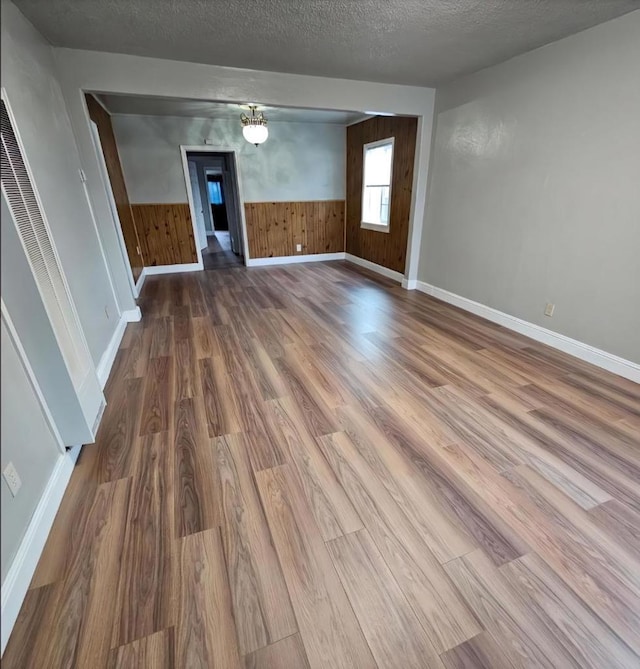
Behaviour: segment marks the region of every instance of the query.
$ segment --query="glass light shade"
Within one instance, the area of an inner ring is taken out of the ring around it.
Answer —
[[[250,143],[257,145],[265,142],[268,137],[268,129],[266,125],[258,125],[250,124],[244,126],[242,130],[244,138]]]

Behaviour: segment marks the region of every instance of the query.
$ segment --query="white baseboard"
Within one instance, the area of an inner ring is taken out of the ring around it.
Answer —
[[[640,384],[640,365],[582,342],[503,312],[424,282],[418,281],[416,286],[418,290],[512,330],[618,375]]]
[[[413,290],[417,289],[417,280],[413,279],[412,280],[408,280],[403,278],[402,283],[402,287],[406,289],[407,290]]]
[[[0,655],[3,654],[44,547],[71,475],[81,447],[76,447],[59,458],[28,526],[20,545],[2,585],[1,598],[1,648]]]
[[[135,287],[135,292],[137,293],[136,298],[139,297],[141,291],[146,278],[146,268],[143,268],[136,282]]]
[[[136,322],[141,320],[142,316],[141,309],[137,307],[134,309],[122,312],[120,319],[112,336],[111,339],[96,368],[96,373],[102,389],[105,387],[114,361],[128,322]]]
[[[345,252],[339,252],[337,253],[309,254],[290,256],[272,257],[247,259],[246,263],[247,267],[278,265],[301,263],[326,261],[341,260],[345,259]]]
[[[167,274],[198,271],[203,270],[204,267],[202,263],[187,263],[185,264],[164,265],[152,266],[148,266],[144,268],[142,273],[138,280],[139,283],[143,276],[145,277],[155,275]],[[141,282],[139,287],[143,286]]]
[[[348,261],[371,270],[397,282],[402,284],[404,277],[401,273],[390,269],[354,255],[346,253],[344,258]]]

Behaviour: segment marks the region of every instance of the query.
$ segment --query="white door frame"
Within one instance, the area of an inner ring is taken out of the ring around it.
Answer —
[[[242,235],[242,242],[245,267],[250,258],[249,253],[246,222],[244,206],[244,201],[242,185],[240,173],[238,168],[237,149],[224,146],[210,145],[180,145],[183,168],[184,175],[195,238],[198,234],[195,216],[195,209],[192,196],[188,169],[187,152],[197,152],[226,153],[231,154],[234,162],[239,201],[238,206],[240,210],[240,220]],[[199,264],[203,267],[202,253],[201,250],[197,249]]]
[[[106,192],[111,212],[114,225],[116,229],[120,248],[127,270],[128,279],[132,289],[133,294],[136,299],[139,297],[139,290],[134,279],[133,273],[128,254],[115,200],[100,138],[97,124],[91,119],[89,119],[89,124],[99,167],[100,169],[103,186]]]

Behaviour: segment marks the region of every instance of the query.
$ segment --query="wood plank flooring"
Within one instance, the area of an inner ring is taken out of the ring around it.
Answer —
[[[640,667],[640,387],[455,308],[344,263],[317,263],[279,268],[238,268],[148,278],[140,302],[145,319],[127,327],[106,391],[108,403],[96,444],[84,447],[3,659],[3,668],[157,668],[276,669],[589,667],[595,669]]]

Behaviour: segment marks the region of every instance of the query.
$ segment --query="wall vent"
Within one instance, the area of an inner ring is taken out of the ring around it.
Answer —
[[[51,235],[32,182],[28,168],[4,100],[1,100],[1,175],[2,191],[10,210],[59,346],[68,368],[71,379],[76,389],[80,388],[91,368],[91,359]]]

